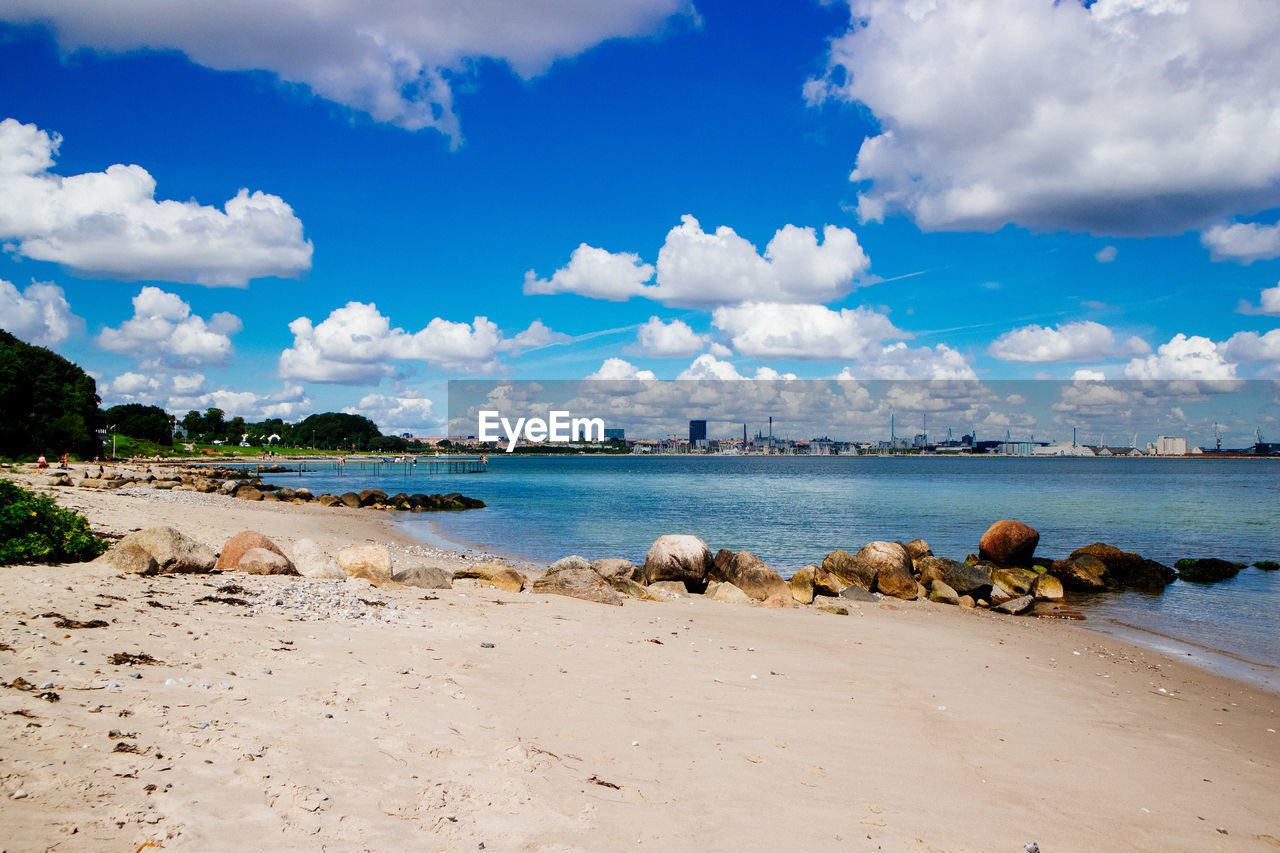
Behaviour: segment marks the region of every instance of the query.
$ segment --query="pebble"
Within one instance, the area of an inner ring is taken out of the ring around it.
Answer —
[[[495,644],[491,642],[483,642],[479,645],[483,648],[490,649],[495,648]]]
[[[205,729],[209,727],[210,723],[206,721],[207,722],[202,722],[198,724],[198,728],[201,729]]]
[[[12,799],[22,799],[27,797],[25,790],[20,789],[15,791],[10,795]]]
[[[39,689],[44,690],[51,689],[55,686],[53,682],[49,681],[40,685]]]
[[[118,689],[122,686],[116,682],[110,682],[105,686],[110,690],[114,689]]]
[[[136,673],[131,673],[130,672],[129,677],[136,679],[140,679],[143,677],[141,673],[138,673],[134,672]]]
[[[409,674],[410,670],[406,667],[402,667],[397,670],[398,674],[404,675]]]

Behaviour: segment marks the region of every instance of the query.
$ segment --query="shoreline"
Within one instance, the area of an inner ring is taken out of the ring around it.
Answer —
[[[1280,843],[1272,799],[1280,776],[1280,695],[1072,623],[1010,617],[919,601],[848,601],[849,615],[740,606],[697,597],[610,607],[563,596],[508,592],[463,579],[443,590],[253,574],[123,576],[96,564],[7,567],[0,633],[0,683],[23,678],[34,689],[0,689],[0,818],[9,829],[9,850],[135,849],[148,841],[170,850],[277,849],[584,850],[763,849],[1016,850],[1033,841],[1046,851],[1083,849],[1266,850]],[[378,541],[399,557],[473,565],[480,557],[423,545],[382,512],[219,499],[188,504],[184,492],[154,492],[146,497],[84,489],[43,489],[86,512],[95,529],[123,531],[165,523],[215,547],[242,529],[260,530],[286,548],[305,537],[330,549]],[[109,621],[109,628],[57,630],[50,615]],[[154,665],[111,663],[115,654],[151,655]]]

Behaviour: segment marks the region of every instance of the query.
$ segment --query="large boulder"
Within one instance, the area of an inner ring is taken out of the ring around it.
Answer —
[[[646,588],[650,593],[660,600],[669,600],[675,598],[689,598],[690,594],[688,589],[684,583],[680,581],[659,581],[648,585]]]
[[[236,569],[243,555],[251,549],[258,548],[273,552],[287,559],[283,551],[271,540],[263,534],[256,531],[246,530],[232,536],[223,546],[215,568],[220,571],[230,571]]]
[[[234,493],[234,497],[238,499],[254,501],[261,501],[263,498],[263,492],[254,486],[246,484],[238,487]],[[158,482],[151,485],[157,487]]]
[[[991,572],[993,584],[1001,587],[1015,597],[1030,593],[1032,585],[1039,576],[1036,572],[1023,569],[1005,568],[998,568]]]
[[[142,574],[167,573],[206,573],[215,569],[217,557],[211,548],[183,534],[171,527],[153,527],[126,535],[103,556],[107,562],[119,571]]]
[[[930,546],[925,540],[917,538],[909,542],[905,545],[907,551],[912,560],[915,561],[928,556],[934,556]]]
[[[713,568],[714,563],[712,554],[705,542],[696,536],[684,534],[672,534],[659,537],[653,544],[646,555],[642,581],[646,585],[666,581],[682,581],[690,590],[699,591],[705,588],[707,572]]]
[[[527,578],[522,574],[510,566],[500,563],[484,563],[458,569],[454,573],[454,579],[475,579],[501,590],[512,592],[519,592],[524,589],[527,584]]]
[[[451,589],[453,574],[447,570],[436,566],[422,565],[414,565],[393,573],[392,580],[405,585],[428,589]]]
[[[844,587],[833,574],[816,565],[808,565],[796,572],[788,581],[788,586],[794,599],[801,604],[811,604],[816,596],[837,596]]]
[[[606,582],[617,591],[627,597],[639,600],[654,601],[661,600],[659,596],[650,591],[647,587],[629,578],[618,575],[613,575],[605,578]]]
[[[591,563],[583,557],[576,555],[571,555],[562,558],[551,564],[547,570],[548,574],[557,572],[567,568],[582,569],[591,569]]]
[[[754,600],[761,601],[778,594],[791,594],[788,584],[770,567],[756,555],[748,551],[732,552],[723,548],[715,556],[712,567],[706,575],[708,581],[732,584]]]
[[[840,592],[838,597],[858,602],[876,602],[879,600],[876,595],[862,587],[857,585],[851,585]]]
[[[533,581],[532,592],[536,593],[561,595],[598,603],[621,606],[625,597],[617,591],[603,578],[588,566],[567,566],[538,578]]]
[[[1109,576],[1105,565],[1098,558],[1088,555],[1081,555],[1073,559],[1054,561],[1048,566],[1048,573],[1059,579],[1066,590],[1077,592],[1095,592],[1105,590],[1108,585]]]
[[[979,545],[979,557],[1002,566],[1030,566],[1039,540],[1039,532],[1022,522],[1009,520],[1001,520],[994,523],[981,537]]]
[[[980,563],[971,565],[950,559],[927,556],[919,559],[915,564],[920,573],[920,582],[927,586],[934,580],[940,580],[962,595],[966,594],[984,596],[988,593],[992,583],[992,573],[989,567]]]
[[[237,563],[236,569],[242,573],[261,575],[298,575],[292,562],[280,552],[256,547],[250,549],[243,554]]]
[[[381,546],[375,545],[352,546],[341,550],[336,555],[338,566],[346,576],[364,579],[378,585],[391,580],[392,574],[391,558],[389,552]]]
[[[1037,576],[1030,588],[1030,592],[1037,601],[1044,600],[1061,600],[1064,595],[1064,588],[1062,582],[1055,576],[1046,572]]]
[[[338,496],[329,493],[325,493],[320,495],[317,501],[320,505],[327,508],[342,505],[341,500]]]
[[[1074,559],[1085,555],[1097,558],[1104,564],[1113,584],[1141,588],[1162,588],[1178,577],[1175,571],[1154,561],[1148,560],[1133,552],[1125,552],[1118,548],[1104,543],[1094,543],[1072,552],[1068,559]]]
[[[1183,581],[1204,584],[1218,582],[1235,576],[1246,565],[1213,558],[1205,558],[1193,559],[1187,558],[1179,560],[1176,564],[1179,578]]]
[[[867,544],[855,556],[855,561],[871,566],[876,570],[876,590],[886,595],[908,600],[915,599],[918,594],[917,583],[913,576],[913,565],[906,548],[899,542],[876,541]]]
[[[1029,595],[1025,595],[1000,604],[992,608],[994,611],[1010,615],[1018,615],[1027,611],[1034,605],[1034,598]]]
[[[360,508],[361,504],[360,497],[357,493],[351,492],[347,492],[338,497],[338,501],[344,506],[350,508]]]
[[[316,579],[342,579],[347,577],[334,558],[321,549],[319,545],[310,539],[301,539],[294,543],[293,550],[293,560],[295,568],[301,576]]]
[[[704,596],[713,600],[725,603],[742,604],[750,604],[756,600],[732,583],[728,582],[711,582],[708,586]]]
[[[621,577],[633,581],[639,568],[628,560],[615,558],[608,558],[594,561],[590,564],[590,568],[595,571],[607,580],[616,577]]]
[[[388,496],[384,491],[376,489],[364,489],[358,495],[359,506],[366,507],[386,503]]]
[[[857,560],[854,556],[843,550],[837,550],[828,554],[821,563],[821,568],[832,574],[845,586],[857,586],[869,591],[875,588],[876,572],[875,567]]]
[[[939,579],[934,579],[930,585],[929,598],[931,601],[953,605],[959,605],[960,598],[956,591],[943,581]]]

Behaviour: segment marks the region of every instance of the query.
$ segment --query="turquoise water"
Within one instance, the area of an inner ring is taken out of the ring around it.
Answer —
[[[917,457],[493,457],[485,475],[429,476],[401,464],[375,464],[268,477],[279,485],[306,484],[314,493],[376,487],[388,492],[460,492],[486,501],[487,509],[464,512],[403,515],[402,522],[414,535],[545,562],[574,552],[590,558],[621,557],[640,563],[653,540],[664,533],[693,533],[718,548],[753,550],[785,576],[836,548],[855,551],[868,541],[926,539],[936,554],[961,559],[975,551],[982,532],[994,521],[1005,517],[1024,521],[1041,532],[1038,554],[1059,559],[1081,545],[1102,541],[1171,565],[1184,556],[1211,556],[1250,564],[1259,559],[1280,560],[1280,462],[1243,459],[1044,459]],[[1158,597],[1135,592],[1091,596],[1084,604],[1089,626],[1166,650],[1185,649],[1200,663],[1216,651],[1265,669],[1280,665],[1280,573],[1249,568],[1232,580],[1208,587],[1177,582]]]

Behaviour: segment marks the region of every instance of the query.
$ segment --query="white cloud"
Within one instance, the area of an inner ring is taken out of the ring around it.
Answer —
[[[689,325],[680,320],[674,320],[666,324],[658,316],[652,316],[638,330],[636,346],[628,348],[628,352],[653,358],[686,358],[695,354],[707,346],[707,336],[695,333]]]
[[[703,307],[747,301],[794,302],[825,302],[848,295],[871,264],[852,230],[829,225],[823,228],[821,243],[814,228],[786,225],[777,231],[761,255],[753,245],[726,225],[706,234],[695,217],[685,214],[680,225],[672,228],[658,254],[655,284],[648,284],[656,269],[632,253],[612,253],[582,244],[572,254],[569,264],[542,280],[531,270],[525,274],[524,293],[529,294],[571,293],[618,301],[641,295],[670,305]]]
[[[682,372],[677,376],[677,380],[795,380],[797,375],[790,373],[783,374],[770,367],[764,366],[758,367],[754,375],[749,377],[739,373],[735,365],[729,362],[720,360],[708,353],[699,356]]]
[[[201,411],[213,407],[223,410],[229,418],[239,416],[251,421],[273,418],[292,419],[311,413],[313,404],[300,385],[284,384],[279,391],[267,394],[223,389],[207,390],[205,376],[199,373],[183,374],[125,372],[114,378],[100,382],[98,388],[104,407],[126,403],[137,403],[159,406],[172,414],[180,416],[191,409]]]
[[[196,283],[211,286],[245,286],[250,279],[268,276],[297,277],[311,268],[312,244],[303,238],[302,224],[288,204],[275,195],[242,189],[220,209],[188,201],[155,200],[156,180],[141,166],[116,164],[103,171],[63,177],[50,172],[62,138],[9,118],[0,122],[0,239],[13,242],[7,249],[33,259],[61,264],[78,275],[134,280],[153,279]]]
[[[1149,346],[1138,337],[1131,337],[1121,345],[1110,328],[1093,321],[1077,321],[1054,327],[1024,326],[1001,335],[989,347],[989,354],[1001,360],[1029,363],[1096,361],[1111,357],[1144,355],[1151,351]]]
[[[1280,86],[1280,19],[1271,0],[1099,0],[1093,3],[1014,0],[851,0],[852,27],[832,43],[828,74],[804,87],[811,104],[830,98],[862,103],[874,113],[881,132],[862,143],[851,179],[863,183],[857,210],[865,222],[904,210],[924,229],[993,230],[1010,223],[1043,230],[1067,229],[1102,234],[1176,234],[1227,217],[1266,209],[1280,204]]]
[[[98,345],[105,350],[134,356],[150,367],[195,367],[205,365],[225,365],[234,351],[230,337],[242,329],[241,320],[233,314],[222,312],[214,314],[207,320],[191,313],[190,305],[176,295],[151,286],[144,286],[133,299],[134,315],[118,328],[104,328],[97,339]]]
[[[1280,363],[1280,329],[1273,329],[1261,335],[1257,332],[1247,331],[1238,332],[1218,347],[1225,358],[1238,363],[1252,363],[1275,364]]]
[[[50,283],[32,282],[22,293],[9,281],[0,280],[0,326],[22,340],[38,346],[51,346],[60,342],[83,329],[85,320],[72,312],[62,288]]]
[[[409,3],[369,3],[358,0],[332,0],[322,3],[263,3],[252,0],[222,0],[216,3],[173,3],[168,0],[130,0],[126,3],[95,0],[5,0],[0,16],[11,22],[49,24],[67,54],[83,46],[117,54],[142,49],[179,50],[194,62],[220,71],[266,70],[286,81],[308,85],[315,94],[408,129],[435,128],[456,140],[459,134],[451,83],[486,58],[504,62],[526,79],[545,71],[554,61],[580,53],[606,39],[650,34],[674,14],[698,20],[689,0],[492,0],[483,3],[431,0]]]
[[[1213,260],[1233,260],[1247,265],[1258,260],[1268,260],[1280,257],[1280,224],[1266,226],[1250,223],[1238,223],[1229,225],[1215,225],[1202,235],[1202,244],[1211,249]]]
[[[1106,264],[1114,261],[1118,255],[1118,249],[1113,245],[1107,245],[1095,254],[1095,259],[1100,263]]]
[[[893,380],[962,380],[977,379],[976,374],[963,354],[943,344],[913,348],[902,341],[882,347],[872,347],[853,365],[845,367],[836,378],[843,380],[868,380],[872,379]]]
[[[833,310],[821,305],[795,305],[764,303],[748,303],[741,305],[715,308],[712,324],[730,336],[732,347],[741,354],[752,357],[809,360],[860,359],[871,351],[875,342],[911,336],[895,327],[887,316],[867,308]]]
[[[348,302],[317,325],[309,317],[300,317],[288,325],[294,336],[293,345],[282,352],[279,362],[279,373],[282,378],[309,381],[367,385],[395,373],[394,361],[421,361],[443,370],[470,373],[493,372],[501,369],[498,353],[519,351],[558,342],[565,338],[536,320],[527,329],[511,338],[506,338],[495,323],[479,315],[471,323],[447,321],[437,316],[422,329],[411,333],[391,325],[389,318],[381,314],[374,303]]]
[[[1261,314],[1275,316],[1280,316],[1280,284],[1274,287],[1262,290],[1260,294],[1260,303],[1257,307],[1244,300],[1240,302],[1237,308],[1237,313],[1250,314]]]
[[[539,279],[533,269],[526,272],[523,292],[528,295],[548,295],[560,293],[574,293],[585,296],[613,301],[624,301],[635,295],[644,295],[647,283],[654,275],[654,266],[643,263],[638,255],[630,253],[613,253],[582,243],[571,255],[569,264],[555,272],[549,280]]]
[[[355,406],[342,409],[345,413],[362,415],[374,421],[384,434],[395,435],[408,432],[418,435],[430,434],[444,428],[440,418],[433,416],[433,405],[431,400],[416,394],[388,395],[375,393],[363,396]]]
[[[586,377],[587,380],[653,380],[657,377],[653,372],[646,370],[640,370],[630,363],[620,358],[612,357],[606,359],[598,370]]]
[[[1227,361],[1215,343],[1208,338],[1200,336],[1189,336],[1179,333],[1167,343],[1159,347],[1156,354],[1141,358],[1135,358],[1125,366],[1124,374],[1126,378],[1169,380],[1184,379],[1207,380],[1234,379],[1236,375],[1236,365]]]
[[[1107,380],[1104,372],[1085,368],[1080,368],[1073,372],[1071,379],[1074,381],[1094,381],[1099,382]]]

